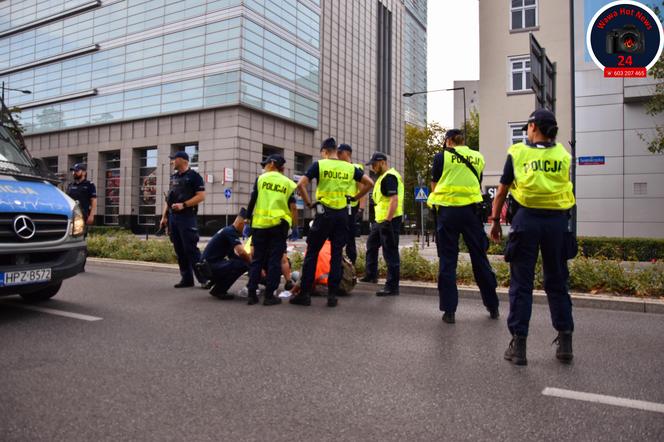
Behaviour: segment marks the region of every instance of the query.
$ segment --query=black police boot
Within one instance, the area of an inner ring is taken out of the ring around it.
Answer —
[[[294,305],[309,306],[311,305],[311,298],[309,294],[307,293],[302,292],[302,293],[290,298],[289,303]]]
[[[335,291],[330,290],[328,291],[327,300],[327,307],[335,308],[338,305],[337,294]]]
[[[234,299],[234,295],[230,294],[229,295],[226,291],[222,291],[216,287],[219,287],[215,285],[209,292],[210,294],[211,295],[221,300],[230,300]]]
[[[569,363],[573,360],[572,337],[572,331],[566,331],[564,332],[559,332],[558,335],[553,342],[553,344],[557,344],[556,354],[556,358],[560,361],[564,363]]]
[[[205,260],[204,260],[194,264],[194,268],[197,272],[198,274],[203,276],[207,279],[212,279],[212,272],[209,263]]]
[[[442,321],[449,324],[455,324],[455,315],[454,313],[444,312],[443,316],[442,317]]]
[[[527,365],[526,352],[526,336],[520,336],[514,335],[507,349],[504,354],[504,359],[510,361],[516,365]]]
[[[374,284],[378,282],[378,278],[369,276],[370,275],[366,275],[362,278],[358,280],[361,282],[370,283],[374,283]]]
[[[398,287],[394,288],[384,287],[383,289],[376,292],[376,296],[382,297],[391,296],[399,296],[399,291]]]
[[[213,283],[215,282],[210,279],[205,283],[200,285],[201,289],[209,290],[213,288],[215,284]]]
[[[263,304],[264,306],[268,306],[281,304],[281,299],[277,297],[272,293],[266,293],[264,297]]]
[[[174,288],[184,288],[193,287],[194,285],[194,281],[190,282],[181,281],[174,285]]]
[[[494,307],[496,308],[489,308],[488,310],[490,318],[495,320],[499,318],[499,316],[500,316],[498,307]]]
[[[256,291],[249,291],[247,300],[247,304],[250,305],[254,305],[258,303],[259,301]]]

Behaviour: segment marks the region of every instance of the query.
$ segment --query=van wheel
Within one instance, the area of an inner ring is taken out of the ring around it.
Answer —
[[[57,294],[62,284],[60,280],[60,282],[50,285],[42,289],[28,293],[19,294],[23,300],[29,303],[35,303],[47,301]]]

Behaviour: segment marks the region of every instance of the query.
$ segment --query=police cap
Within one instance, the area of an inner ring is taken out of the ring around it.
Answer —
[[[343,143],[338,146],[338,151],[348,151],[346,152],[352,153],[352,149],[351,145]]]
[[[272,154],[265,158],[260,164],[264,167],[268,164],[272,162],[273,162],[279,167],[283,166],[286,162],[285,158],[282,155],[278,154]]]
[[[337,148],[337,144],[336,140],[332,137],[325,139],[321,144],[321,150],[325,149],[326,150],[332,150]]]
[[[87,171],[87,167],[86,164],[82,163],[77,163],[70,167],[70,171]]]
[[[541,127],[542,126],[549,127],[553,126],[557,126],[557,122],[554,113],[546,109],[538,109],[531,113],[527,122],[522,128],[523,132],[527,130],[528,124],[533,123]]]
[[[387,156],[383,153],[379,152],[375,152],[372,156],[370,160],[365,164],[367,165],[371,165],[376,162],[383,161],[387,161]]]
[[[184,151],[178,151],[168,157],[172,160],[173,160],[177,158],[181,158],[185,160],[185,161],[189,161],[189,155]]]

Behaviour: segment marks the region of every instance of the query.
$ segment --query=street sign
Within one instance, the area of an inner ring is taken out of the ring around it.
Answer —
[[[429,189],[426,187],[415,187],[414,191],[415,193],[415,201],[418,202],[426,202],[428,198],[429,193]]]
[[[555,113],[556,89],[556,63],[553,63],[546,55],[545,49],[541,46],[532,33],[530,33],[530,57],[531,89],[535,92],[536,100],[536,108],[546,108]]]
[[[228,201],[230,199],[232,195],[232,191],[231,188],[226,188],[224,192],[225,197]]]
[[[605,156],[581,156],[583,157],[578,157],[577,161],[578,165],[604,165],[605,163]]]

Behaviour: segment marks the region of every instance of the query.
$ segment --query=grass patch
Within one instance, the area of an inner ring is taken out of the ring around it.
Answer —
[[[176,263],[177,260],[172,243],[166,238],[162,239],[155,239],[143,240],[134,235],[127,233],[118,233],[114,234],[90,234],[87,239],[88,256],[93,257],[127,260],[132,260],[162,263]]]

